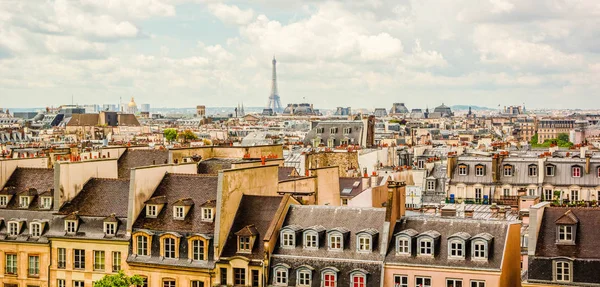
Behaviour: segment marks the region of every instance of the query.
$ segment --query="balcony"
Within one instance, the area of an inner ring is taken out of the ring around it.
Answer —
[[[476,204],[489,205],[490,203],[487,195],[486,195],[481,198],[458,198],[451,195],[450,197],[446,197],[445,202],[446,203],[452,203],[460,204],[464,202],[466,204]]]

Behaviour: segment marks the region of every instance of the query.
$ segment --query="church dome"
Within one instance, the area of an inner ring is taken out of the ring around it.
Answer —
[[[137,106],[134,100],[134,97],[132,97],[130,103],[129,101],[128,107],[133,108],[133,107],[137,107]]]

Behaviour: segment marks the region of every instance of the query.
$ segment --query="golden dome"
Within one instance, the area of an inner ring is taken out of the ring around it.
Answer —
[[[129,101],[128,107],[137,107],[137,106],[134,100],[134,97],[132,97],[130,103]]]

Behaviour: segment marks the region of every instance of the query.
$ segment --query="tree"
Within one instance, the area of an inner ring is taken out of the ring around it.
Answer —
[[[163,133],[164,133],[165,138],[170,142],[174,141],[177,137],[177,130],[173,128],[167,128],[169,129],[165,129]]]
[[[531,140],[530,141],[531,146],[535,146],[538,145],[538,134],[537,133],[533,135],[535,136],[532,136]]]
[[[186,140],[194,140],[199,138],[190,130],[185,130],[184,132],[180,133],[180,135],[178,135]]]
[[[104,276],[101,280],[95,282],[93,287],[129,287],[134,285],[138,286],[142,286],[144,282],[141,276],[135,275],[130,277],[124,274],[124,273],[121,269],[118,274]]]
[[[570,141],[569,136],[569,135],[565,133],[562,133],[558,135],[558,139],[559,141],[568,142]]]

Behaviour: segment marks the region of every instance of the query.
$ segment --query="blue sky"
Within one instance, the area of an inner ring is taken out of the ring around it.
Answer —
[[[592,0],[571,1],[463,0],[447,1],[425,0],[308,1],[292,0],[219,1],[207,0],[95,0],[19,1],[0,1],[0,105],[4,107],[38,107],[70,103],[72,96],[77,103],[113,103],[135,97],[137,103],[150,103],[153,107],[234,106],[242,102],[247,106],[262,106],[266,104],[270,87],[271,58],[274,54],[278,60],[279,89],[283,104],[307,101],[322,109],[348,105],[354,108],[390,107],[393,102],[405,102],[409,108],[433,107],[443,102],[450,105],[467,104],[492,107],[523,104],[532,108],[600,108],[600,98],[596,96],[600,86],[600,4]]]

